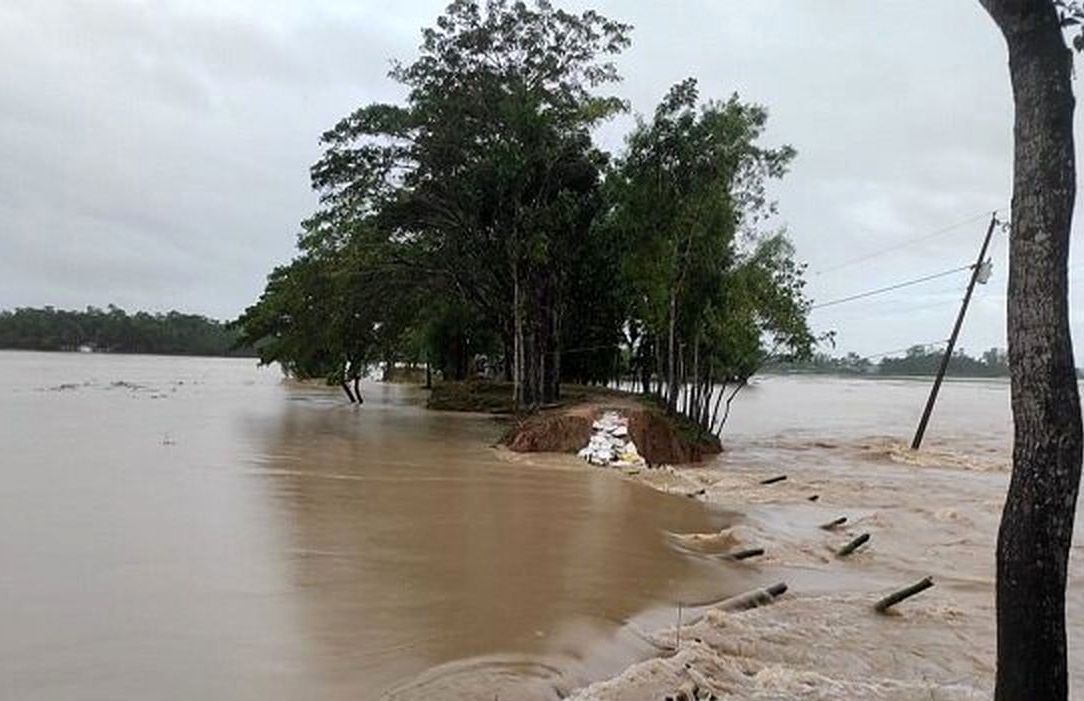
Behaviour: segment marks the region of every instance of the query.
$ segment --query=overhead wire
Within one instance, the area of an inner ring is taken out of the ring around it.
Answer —
[[[881,358],[899,353],[906,352],[913,348],[918,347],[925,349],[930,349],[948,344],[948,339],[941,339],[943,340],[932,341],[924,343],[912,344],[906,347],[885,351],[879,353],[861,356],[867,359]]]
[[[811,305],[810,310],[818,309],[845,303],[919,284],[974,268],[973,263],[958,267],[905,281],[891,285]]]
[[[931,309],[947,307],[951,305],[958,306],[967,287],[956,286],[950,289],[944,289],[929,293],[929,297],[949,297],[944,299],[918,304],[908,304],[900,308],[907,313],[920,312]],[[856,314],[833,315],[832,319],[834,323],[844,322],[849,323],[857,323],[877,319],[882,320],[886,317],[884,313],[871,313],[863,307],[855,308]],[[896,298],[888,298],[887,302],[896,302]]]
[[[984,211],[968,218],[925,234],[864,255],[849,259],[831,267],[812,273],[818,275],[841,269],[857,263],[925,241],[979,220],[990,214],[991,210]],[[898,283],[811,305],[810,310],[825,308],[863,299],[938,279],[974,268],[974,263],[907,280]],[[915,346],[930,347],[947,343],[947,339],[921,344],[913,344],[907,347],[865,356],[867,358],[876,358],[908,350]],[[606,344],[555,351],[561,353],[576,353],[607,349],[621,348],[620,344]],[[938,301],[927,305],[912,306],[910,310],[918,310],[949,305],[958,300],[952,299]],[[938,291],[937,294],[947,294],[958,289]]]
[[[818,276],[839,270],[864,261],[920,243],[960,228],[989,216],[991,212],[996,210],[985,209],[981,212],[965,219],[924,234],[897,243],[884,248],[851,258],[834,265],[813,272],[813,276]]]

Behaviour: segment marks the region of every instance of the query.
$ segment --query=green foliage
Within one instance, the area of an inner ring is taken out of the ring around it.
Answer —
[[[263,295],[237,322],[264,362],[279,362],[295,375],[345,382],[373,362],[427,361],[446,378],[464,378],[477,369],[472,360],[483,355],[511,381],[514,406],[530,409],[556,400],[561,379],[598,384],[633,370],[661,381],[660,351],[680,356],[686,371],[667,377],[670,387],[687,380],[704,386],[747,379],[773,350],[799,357],[810,350],[800,269],[783,234],[760,231],[773,210],[765,183],[782,175],[795,152],[758,146],[768,116],[762,108],[732,99],[700,105],[695,80],[687,80],[672,89],[649,122],[640,122],[616,164],[592,141],[592,129],[627,106],[604,89],[619,79],[611,58],[629,45],[629,27],[590,11],[573,15],[543,0],[533,2],[454,0],[423,36],[416,61],[394,65],[389,77],[408,90],[403,104],[371,104],[357,109],[321,136],[324,154],[310,172],[321,206],[303,225],[297,260],[273,272]]]
[[[571,256],[580,254],[600,202],[597,192],[606,157],[591,143],[590,128],[624,107],[619,99],[594,93],[594,88],[618,79],[612,63],[601,59],[628,46],[628,27],[589,11],[575,16],[541,1],[533,5],[494,0],[485,4],[456,0],[424,35],[419,58],[409,65],[396,64],[390,76],[410,90],[405,105],[372,104],[355,111],[322,136],[326,154],[311,168],[312,181],[321,198],[321,208],[307,223],[298,243],[309,263],[333,268],[344,250],[363,251],[350,278],[362,289],[362,305],[379,306],[378,299],[396,299],[380,313],[358,307],[354,317],[383,330],[388,324],[414,333],[383,333],[385,343],[421,341],[423,354],[460,377],[464,372],[463,356],[486,351],[498,337],[508,359],[514,344],[520,348],[514,375],[528,405],[555,393],[560,320],[570,282]],[[287,290],[274,292],[272,279],[264,299],[240,320],[254,340],[270,334],[274,343],[261,344],[267,361],[278,360],[294,369],[314,364],[334,374],[347,357],[365,359],[376,339],[359,331],[350,342],[340,342],[339,302],[308,303],[311,312],[322,316],[321,330],[276,309],[298,295]],[[472,338],[451,360],[447,343]],[[305,343],[322,345],[320,352],[301,348]],[[366,232],[360,245],[353,240],[358,231]]]
[[[1008,377],[1009,371],[1007,354],[1003,349],[990,348],[978,359],[968,356],[962,349],[955,351],[950,359],[946,374],[950,376],[967,377]],[[878,365],[878,373],[884,375],[935,375],[944,355],[943,351],[930,350],[923,346],[914,346],[907,351],[903,357],[884,357]]]
[[[943,357],[943,351],[919,345],[909,348],[904,355],[884,357],[877,363],[852,352],[840,358],[821,353],[805,360],[796,362],[780,362],[771,365],[768,369],[777,372],[880,375],[885,376],[935,376]],[[946,374],[955,377],[1009,377],[1008,355],[1004,349],[990,348],[977,358],[970,356],[963,350],[957,350],[950,359]]]
[[[659,392],[673,411],[678,410],[678,393],[686,393],[684,410],[707,430],[714,428],[717,419],[708,406],[727,383],[743,384],[771,354],[809,355],[814,339],[806,323],[808,304],[803,295],[802,269],[793,261],[793,248],[782,233],[763,235],[758,228],[775,210],[766,195],[766,181],[782,176],[795,151],[787,146],[771,150],[758,145],[768,115],[762,107],[743,103],[737,98],[700,105],[696,82],[690,78],[674,86],[659,105],[651,122],[640,121],[610,182],[611,207],[609,226],[617,230],[625,248],[624,273],[630,286],[632,327],[644,330],[644,341],[636,361],[642,365],[655,360]],[[652,341],[657,354],[648,350]]]
[[[422,346],[427,360],[445,379],[466,380],[471,370],[471,360],[479,355],[491,355],[499,345],[491,329],[480,321],[470,308],[457,301],[429,304],[424,309],[430,315],[422,328]]]
[[[303,253],[288,265],[274,269],[259,300],[242,314],[234,325],[243,330],[241,341],[256,348],[262,364],[279,363],[287,373],[302,379],[322,378],[332,385],[361,377],[367,366],[380,360],[417,359],[417,348],[409,342],[414,337],[415,310],[419,304],[418,291],[404,268],[389,263],[377,229],[365,220],[336,230],[310,230],[300,237]]]
[[[163,315],[140,312],[130,315],[120,308],[110,305],[106,310],[89,306],[85,311],[58,310],[52,307],[18,309],[0,312],[0,348],[11,349],[53,351],[71,351],[85,347],[104,352],[218,356],[251,354],[251,350],[238,345],[238,333],[216,321],[202,316],[172,311]]]

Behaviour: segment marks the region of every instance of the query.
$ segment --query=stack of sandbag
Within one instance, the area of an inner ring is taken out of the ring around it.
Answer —
[[[592,433],[588,443],[577,455],[593,465],[619,467],[643,466],[645,462],[639,454],[635,445],[629,435],[627,419],[614,412],[606,412],[597,420],[593,422]]]

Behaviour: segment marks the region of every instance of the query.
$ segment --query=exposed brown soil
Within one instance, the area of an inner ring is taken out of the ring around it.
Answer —
[[[591,435],[593,421],[603,413],[600,408],[590,405],[579,405],[574,407],[546,410],[518,420],[505,437],[505,442],[510,449],[517,452],[550,452],[575,453],[586,445]]]
[[[628,419],[630,435],[639,452],[650,465],[695,463],[702,461],[706,456],[719,453],[722,447],[717,439],[696,437],[693,432],[655,407],[646,405],[631,397],[622,399],[607,397],[587,400],[572,406],[545,410],[521,419],[510,429],[504,441],[511,450],[519,452],[552,452],[575,453],[587,444],[592,432],[592,423],[606,411],[615,411]]]
[[[699,462],[709,455],[719,454],[722,448],[717,438],[692,437],[677,429],[672,419],[659,411],[651,409],[642,409],[627,414],[630,434],[640,453],[651,464],[679,464]]]

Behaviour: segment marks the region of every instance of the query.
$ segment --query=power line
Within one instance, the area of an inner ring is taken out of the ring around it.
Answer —
[[[991,210],[983,210],[982,212],[966,219],[911,239],[906,240],[882,249],[845,260],[835,265],[813,272],[814,277],[839,270],[864,261],[931,239],[982,219],[989,215]]]
[[[920,347],[924,349],[933,348],[945,345],[949,339],[942,339],[920,343],[915,343],[908,346],[894,349],[873,354],[856,354],[862,358],[868,360],[884,357],[900,353],[906,352],[916,347]]]
[[[889,351],[885,351],[880,353],[864,356],[867,359],[881,358],[899,353],[906,352],[915,347],[920,347],[924,349],[929,349],[944,345],[948,343],[948,339],[943,339],[919,344],[912,344],[907,347],[894,349]]]
[[[937,297],[952,294],[952,298],[921,304],[908,304],[905,311],[908,313],[925,311],[931,309],[946,307],[950,305],[958,305],[966,288],[957,286],[950,289],[939,290],[928,294],[932,297]],[[882,313],[872,314],[866,311],[855,315],[834,316],[833,320],[837,323],[842,322],[853,323],[877,319],[883,320],[886,314]],[[869,309],[864,307],[856,309]]]
[[[809,308],[812,310],[840,304],[876,295],[933,280],[963,271],[971,269],[973,265],[967,265],[898,283],[888,286],[871,290],[813,305]]]

